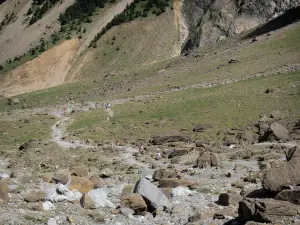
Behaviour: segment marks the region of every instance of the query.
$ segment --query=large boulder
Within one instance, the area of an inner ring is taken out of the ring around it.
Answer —
[[[200,168],[205,168],[211,166],[219,166],[220,162],[219,156],[217,154],[208,152],[201,152],[199,155],[198,159],[197,157],[197,166]]]
[[[239,207],[238,211],[239,215],[239,218],[244,221],[250,221],[250,220],[258,222],[270,222],[275,223],[278,219],[282,219],[284,217],[296,216],[299,215],[300,211],[300,207],[291,203],[286,201],[282,201],[271,199],[251,199],[247,198],[240,202],[239,203]]]
[[[145,178],[143,178],[137,182],[134,189],[134,193],[137,193],[143,196],[147,201],[146,201],[149,208],[151,209],[155,209],[161,206],[169,207],[170,205],[170,203],[167,197],[163,194],[161,190],[155,186],[155,185]]]
[[[237,203],[243,199],[243,197],[237,193],[223,193],[219,195],[218,204],[224,206],[235,205],[239,204]]]
[[[163,179],[171,178],[175,178],[178,177],[178,173],[175,172],[175,171],[168,169],[159,169],[155,171],[153,175],[153,179],[156,181]]]
[[[262,181],[262,185],[264,189],[274,192],[279,192],[286,188],[286,187],[291,185],[294,186],[300,184],[300,158],[294,158],[289,161],[285,163],[284,163],[279,167],[271,169],[265,173],[265,174]]]
[[[275,198],[275,199],[284,201],[288,201],[294,204],[299,205],[300,205],[300,189],[294,189],[292,190],[284,190],[277,194]]]
[[[174,142],[191,142],[191,138],[190,137],[177,135],[178,136],[156,136],[152,138],[154,139],[150,142],[153,144],[156,145],[161,145],[165,143]]]
[[[205,168],[210,166],[211,164],[211,160],[210,153],[208,152],[204,152],[200,153],[200,154],[197,160],[197,166],[200,168]]]
[[[250,130],[245,130],[247,131],[239,132],[237,135],[237,137],[238,139],[248,143],[253,144],[255,140],[255,138],[254,133]]]
[[[146,203],[140,194],[136,194],[132,193],[127,195],[122,196],[121,200],[121,204],[123,207],[127,207],[133,209],[136,215],[137,214],[143,214],[147,211],[147,207]]]
[[[290,134],[288,130],[282,125],[276,122],[275,122],[271,124],[269,128],[262,133],[261,134],[259,140],[260,142],[267,141],[286,141],[290,140]]]

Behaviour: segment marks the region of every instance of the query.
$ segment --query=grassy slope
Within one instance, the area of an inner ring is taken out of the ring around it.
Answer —
[[[191,89],[173,93],[163,94],[144,101],[115,106],[113,109],[115,114],[111,122],[107,122],[105,112],[99,110],[82,113],[75,117],[75,122],[68,131],[77,131],[81,138],[92,138],[97,139],[133,137],[150,137],[152,134],[174,132],[185,128],[189,134],[194,124],[200,122],[211,123],[215,127],[204,135],[210,137],[220,130],[235,127],[244,127],[254,123],[261,114],[268,114],[274,110],[279,110],[285,115],[286,122],[293,121],[299,118],[299,88],[291,88],[292,84],[300,87],[300,72],[295,72],[250,80],[228,85],[205,89]],[[300,42],[299,38],[300,28],[298,23],[282,31],[277,32],[268,37],[260,37],[258,42],[249,44],[249,40],[243,42],[239,37],[201,49],[189,57],[181,57],[156,63],[141,72],[133,73],[120,73],[106,79],[105,88],[109,88],[115,85],[115,90],[103,91],[103,80],[96,82],[86,82],[64,85],[49,89],[25,94],[17,97],[23,99],[22,103],[8,107],[6,99],[0,100],[0,111],[22,108],[38,107],[54,105],[65,103],[71,98],[79,101],[80,99],[91,100],[112,99],[116,97],[132,96],[162,90],[166,90],[177,85],[188,85],[203,82],[227,79],[234,79],[273,69],[286,64],[299,62]],[[276,88],[276,92],[269,95],[263,93],[268,88]],[[237,58],[240,62],[233,64],[227,63],[230,58]],[[118,86],[133,87],[131,91],[126,92]],[[109,36],[103,36],[104,40],[111,39],[113,33]]]
[[[51,134],[50,127],[54,124],[54,120],[49,117],[51,116],[28,116],[18,120],[14,120],[13,118],[6,120],[0,120],[0,146],[13,146],[18,147],[25,142],[32,138],[40,139],[43,140],[51,137],[50,132]]]
[[[188,130],[184,133],[192,134],[191,131],[196,122],[213,124],[213,129],[206,133],[205,136],[215,135],[217,131],[232,128],[246,127],[258,121],[259,116],[263,114],[269,115],[273,110],[279,110],[284,114],[286,122],[295,121],[300,115],[299,104],[300,106],[300,93],[298,88],[291,88],[292,84],[300,87],[300,72],[291,73],[259,78],[207,89],[192,89],[179,92],[164,94],[160,96],[139,102],[133,102],[126,104],[113,106],[114,116],[110,121],[106,121],[106,115],[104,111],[100,110],[91,111],[78,114],[75,118],[75,122],[69,127],[69,131],[77,131],[81,134],[81,138],[107,139],[124,138],[148,138],[153,135],[160,133],[168,133],[173,131]],[[273,94],[264,94],[265,88],[272,88],[276,90]]]
[[[108,73],[113,72],[121,74],[134,73],[139,70],[146,68],[160,61],[171,58],[171,57],[175,52],[175,46],[177,42],[177,33],[174,22],[173,11],[169,10],[167,12],[159,16],[151,14],[146,18],[139,18],[131,22],[114,27],[103,36],[97,43],[97,48],[90,48],[86,55],[91,60],[87,60],[82,68],[79,72],[78,78],[101,78]]]

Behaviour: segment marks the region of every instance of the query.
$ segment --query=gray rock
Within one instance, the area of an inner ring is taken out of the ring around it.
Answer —
[[[200,168],[205,168],[211,165],[211,160],[210,153],[208,152],[204,152],[200,153],[200,154],[197,160],[197,166]]]
[[[247,198],[245,199],[239,203],[239,210],[238,208],[239,217],[241,220],[248,221],[250,220],[258,222],[270,222],[275,223],[278,219],[282,219],[284,217],[296,216],[299,215],[300,211],[300,207],[291,203],[286,201],[282,201],[271,199],[251,199]]]
[[[29,141],[23,144],[19,147],[19,150],[23,151],[22,150],[32,149],[38,147],[39,143],[40,142],[36,139],[30,139]]]
[[[219,156],[217,154],[213,153],[211,153],[210,156],[211,162],[211,166],[219,166],[220,162]]]
[[[283,163],[280,167],[276,168],[272,168],[271,170],[267,171],[263,178],[262,183],[263,188],[270,191],[277,192],[282,191],[286,187],[290,185],[296,185],[300,184],[300,158],[294,158],[289,161],[285,163]]]
[[[221,194],[220,195],[218,200],[218,204],[224,206],[234,205],[239,204],[237,203],[243,199],[244,198],[237,193],[223,193]]]
[[[275,111],[273,112],[272,112],[270,117],[277,121],[280,120],[281,120],[282,116],[280,112],[279,111]]]
[[[198,124],[193,128],[193,132],[204,132],[204,131],[209,129],[213,127],[209,124]]]
[[[186,20],[189,30],[189,34],[188,41],[185,43],[184,50],[190,49],[194,47],[202,46],[214,43],[223,36],[229,37],[253,28],[268,21],[271,18],[281,15],[289,9],[291,9],[299,5],[298,0],[291,0],[287,1],[283,0],[271,1],[252,1],[248,0],[242,1],[230,1],[220,0],[216,1],[208,0],[195,0],[191,1],[184,1],[184,9]],[[252,32],[248,35],[251,40],[265,32],[263,29],[258,29],[252,33]]]
[[[143,197],[149,201],[150,207],[157,209],[160,205],[161,206],[169,207],[170,205],[168,198],[162,193],[163,192],[148,180],[145,178],[143,178],[137,182],[135,187],[134,189],[134,193],[138,193],[143,196]]]
[[[224,145],[227,146],[238,144],[239,144],[239,140],[237,139],[235,135],[227,135],[224,139]]]
[[[57,222],[55,218],[49,218],[47,224],[48,225],[57,225]]]
[[[296,189],[292,190],[284,190],[277,194],[277,197],[276,195],[275,199],[284,201],[288,201],[294,204],[299,205],[300,205],[300,189]]]
[[[174,171],[169,169],[159,169],[155,171],[153,175],[153,179],[156,181],[163,179],[171,178],[175,178],[179,175]]]
[[[276,122],[271,124],[270,128],[261,133],[259,140],[260,142],[267,141],[286,141],[290,140],[290,134],[288,130],[282,125]]]
[[[286,160],[289,161],[293,158],[299,158],[300,156],[300,148],[298,146],[294,146],[294,147],[288,149],[288,151],[285,151],[286,156]]]
[[[125,207],[121,207],[120,210],[121,213],[126,216],[132,215],[136,212],[135,211],[129,208]]]

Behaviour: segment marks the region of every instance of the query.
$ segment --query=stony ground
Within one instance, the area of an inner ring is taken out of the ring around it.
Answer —
[[[2,147],[0,174],[1,224],[150,224],[236,224],[242,224],[237,218],[245,215],[238,211],[240,201],[253,190],[261,189],[261,180],[265,171],[280,167],[285,161],[285,150],[299,144],[298,138],[296,130],[286,131],[284,127],[277,130],[273,127],[280,126],[281,114],[277,112],[268,117],[261,118],[257,134],[239,130],[228,130],[224,135],[224,143],[206,143],[183,136],[157,136],[150,140],[119,140],[109,141],[82,140],[66,133],[66,126],[70,125],[76,114],[83,111],[104,110],[103,104],[83,103],[49,109],[45,108],[1,113],[6,119],[22,121],[31,116],[49,116],[50,122],[42,126],[50,132],[48,138],[27,140],[21,147]],[[263,219],[257,219],[253,213],[247,220],[255,220],[266,223],[269,218],[281,224],[288,224],[297,221],[297,217],[287,217],[271,209]],[[200,124],[194,127],[195,132],[202,132],[207,128]],[[269,125],[269,128],[262,133],[262,127]]]

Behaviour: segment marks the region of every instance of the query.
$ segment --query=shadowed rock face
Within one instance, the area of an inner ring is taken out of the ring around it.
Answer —
[[[275,0],[271,1],[261,0],[221,0],[217,1],[209,0],[190,0],[188,1],[184,1],[184,7],[185,15],[189,28],[189,37],[183,50],[187,50],[197,46],[201,46],[215,42],[226,37],[235,35],[247,30],[251,29],[272,19],[275,18],[284,13],[288,10],[296,7],[300,5],[300,0],[294,0],[289,1],[283,0]]]

